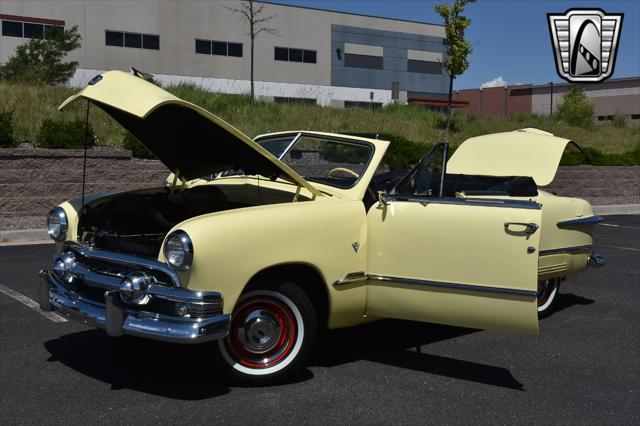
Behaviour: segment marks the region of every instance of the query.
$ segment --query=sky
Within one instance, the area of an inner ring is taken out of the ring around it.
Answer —
[[[609,13],[624,13],[624,17],[613,78],[640,76],[640,0],[601,1],[525,0],[479,0],[474,4],[468,5],[465,14],[472,20],[467,32],[467,38],[472,44],[474,50],[470,57],[470,68],[454,81],[454,88],[462,89],[493,85],[529,83],[565,82],[557,75],[547,21],[546,13],[562,13],[571,8],[600,8]],[[272,0],[279,3],[431,23],[443,23],[433,8],[441,1],[421,0]]]

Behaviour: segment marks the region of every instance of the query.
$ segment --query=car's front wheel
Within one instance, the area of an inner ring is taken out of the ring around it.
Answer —
[[[541,281],[538,284],[538,316],[542,318],[550,314],[553,310],[558,294],[560,280],[558,278]]]
[[[248,384],[270,383],[284,380],[303,367],[311,352],[316,339],[317,323],[315,312],[307,296],[299,287],[292,283],[284,283],[268,288],[250,291],[242,295],[233,310],[229,336],[219,341],[219,347],[223,358],[230,366],[235,377]]]

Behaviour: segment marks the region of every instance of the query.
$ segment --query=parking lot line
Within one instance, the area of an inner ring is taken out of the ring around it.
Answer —
[[[22,294],[11,289],[1,284],[0,285],[0,292],[14,299],[28,307],[34,310],[46,318],[54,322],[60,323],[61,322],[65,322],[68,320],[53,312],[42,311],[40,308],[38,303]]]
[[[640,227],[638,227],[626,225],[611,224],[605,223],[601,223],[597,225],[603,226],[617,228],[629,229],[640,230]]]
[[[622,250],[624,250],[636,252],[640,252],[640,249],[636,248],[628,247],[624,247],[611,245],[603,244],[596,244],[596,246],[607,248]]]

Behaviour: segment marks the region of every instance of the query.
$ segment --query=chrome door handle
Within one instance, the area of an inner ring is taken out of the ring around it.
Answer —
[[[524,233],[527,235],[531,235],[535,233],[539,228],[539,225],[535,223],[513,222],[505,222],[504,224],[505,230],[509,230],[508,229],[511,225],[520,226],[524,226],[525,228]]]

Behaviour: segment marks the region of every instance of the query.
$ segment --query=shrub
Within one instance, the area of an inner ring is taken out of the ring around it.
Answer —
[[[14,137],[13,118],[13,111],[0,111],[0,148],[12,148],[17,146],[17,142]]]
[[[156,158],[138,139],[129,132],[125,131],[122,141],[123,148],[132,152],[133,157],[137,158],[150,159],[154,159]]]
[[[625,128],[627,125],[627,121],[630,117],[627,115],[622,114],[620,115],[616,115],[613,117],[612,124],[614,127],[621,128]]]
[[[385,155],[385,161],[392,170],[401,169],[407,169],[412,165],[416,163],[427,153],[431,146],[427,144],[419,144],[411,141],[401,136],[390,134],[379,134],[380,139],[386,140],[390,141],[390,145]]]
[[[558,107],[556,117],[569,125],[581,127],[589,127],[593,125],[594,106],[580,87],[571,87],[564,95],[562,101]]]
[[[74,149],[83,148],[85,145],[85,120],[79,119],[71,121],[56,121],[49,119],[45,119],[42,123],[36,138],[36,146],[44,148],[52,148],[57,149],[61,148]],[[87,147],[93,147],[96,143],[96,137],[90,123],[86,132],[86,143]]]

